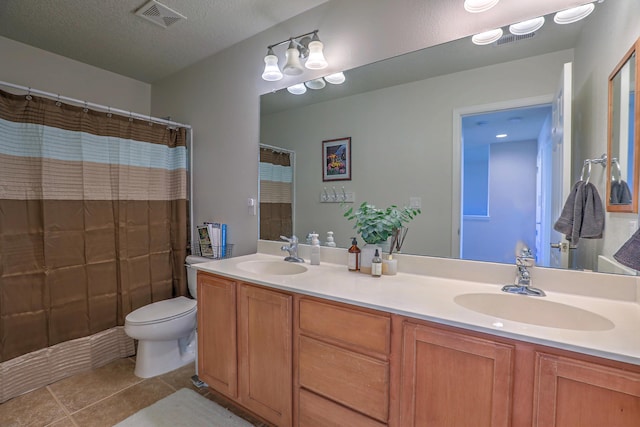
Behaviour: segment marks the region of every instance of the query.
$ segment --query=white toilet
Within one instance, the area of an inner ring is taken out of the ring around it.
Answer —
[[[139,308],[126,315],[124,328],[126,335],[139,341],[138,342],[135,371],[135,375],[142,378],[147,378],[155,376],[171,371],[194,361],[197,355],[196,317],[197,305],[195,298],[197,297],[197,270],[190,265],[211,261],[211,259],[197,256],[188,256],[186,260],[187,276],[189,292],[194,299],[190,299],[182,296],[167,300],[159,301]]]

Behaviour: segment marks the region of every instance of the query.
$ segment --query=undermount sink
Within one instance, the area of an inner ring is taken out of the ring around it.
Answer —
[[[252,273],[274,275],[293,275],[303,273],[307,271],[307,268],[302,264],[281,261],[261,260],[256,260],[254,261],[245,261],[237,264],[237,268]]]
[[[584,309],[535,297],[508,294],[474,293],[457,295],[453,300],[459,305],[476,312],[508,320],[541,326],[563,329],[586,331],[601,331],[613,329],[615,325],[608,319],[600,315]]]

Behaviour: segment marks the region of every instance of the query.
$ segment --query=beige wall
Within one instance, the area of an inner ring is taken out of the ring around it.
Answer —
[[[409,224],[410,231],[402,252],[448,257],[452,255],[451,239],[452,227],[459,222],[452,213],[453,197],[459,197],[458,182],[454,179],[452,143],[453,137],[452,119],[454,110],[472,106],[491,104],[517,99],[545,96],[552,98],[564,63],[572,61],[572,50],[559,52],[432,78],[273,114],[262,118],[260,142],[296,151],[296,233],[300,238],[314,229],[324,243],[326,231],[333,230],[339,247],[349,247],[349,236],[354,236],[353,224],[342,217],[343,210],[338,203],[320,203],[319,198],[324,186],[336,185],[339,192],[343,184],[347,191],[355,191],[356,206],[365,201],[380,207],[409,205],[409,197],[421,197],[424,212]],[[353,180],[345,182],[323,183],[319,141],[352,136]]]
[[[142,114],[150,114],[151,92],[151,85],[36,48],[0,36],[0,57],[3,58],[0,68],[0,80],[7,82],[86,101]],[[11,92],[13,90],[0,86],[1,89]]]
[[[404,0],[400,1],[332,0],[253,37],[153,85],[152,96],[152,114],[159,116],[171,116],[175,120],[192,124],[194,131],[194,221],[199,222],[214,218],[230,225],[230,241],[236,244],[233,254],[240,255],[255,252],[257,247],[257,216],[250,216],[246,198],[257,196],[257,174],[259,127],[259,98],[261,94],[334,71],[348,69],[400,54],[459,38],[475,33],[544,14],[575,4],[575,0],[540,0],[524,3],[520,0],[502,0],[499,6],[481,15],[469,14],[454,20],[451,13],[460,8],[461,2],[449,0]],[[308,72],[297,78],[288,77],[276,83],[263,82],[260,77],[267,45],[317,28],[325,45],[325,54],[332,67],[315,73]]]

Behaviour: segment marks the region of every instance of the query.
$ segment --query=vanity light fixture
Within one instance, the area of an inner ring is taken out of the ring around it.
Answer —
[[[526,35],[535,32],[543,26],[545,22],[545,17],[538,17],[532,19],[513,24],[509,26],[509,30],[511,34],[516,35]]]
[[[318,29],[314,31],[290,38],[268,46],[267,54],[264,59],[265,67],[262,78],[267,81],[276,81],[283,78],[283,73],[289,75],[299,75],[305,72],[300,59],[306,59],[304,67],[314,70],[327,68],[328,64],[323,53],[323,45],[318,36]],[[281,71],[278,65],[278,58],[275,54],[273,49],[288,42],[288,47],[286,51],[286,61]]]
[[[477,45],[487,45],[492,43],[496,41],[501,38],[503,34],[503,30],[500,28],[491,30],[481,33],[472,36],[472,42]]]
[[[568,24],[573,23],[585,18],[593,11],[595,7],[594,3],[588,3],[583,5],[561,11],[557,12],[554,16],[554,22],[558,24]]]
[[[464,0],[464,6],[465,10],[471,13],[478,13],[486,11],[490,9],[496,5],[500,0]]]

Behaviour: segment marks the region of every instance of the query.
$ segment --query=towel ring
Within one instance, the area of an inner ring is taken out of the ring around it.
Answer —
[[[589,160],[585,160],[583,164],[583,165],[580,177],[580,181],[585,181],[585,184],[588,183],[591,175],[591,161]],[[588,165],[586,180],[584,179],[585,169]]]

